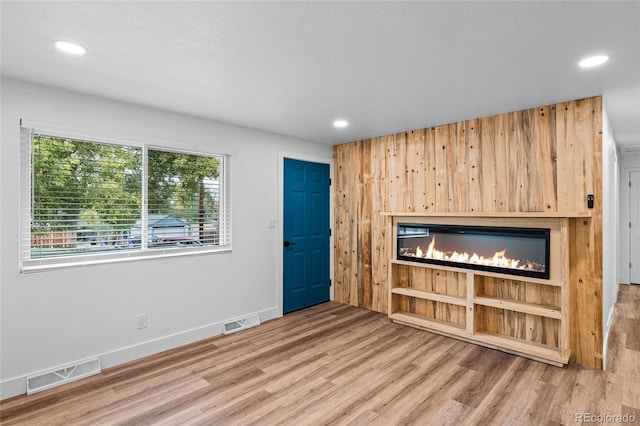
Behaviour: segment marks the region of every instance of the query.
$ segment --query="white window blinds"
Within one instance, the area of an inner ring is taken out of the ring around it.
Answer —
[[[98,142],[68,138],[22,128],[22,195],[21,258],[23,270],[117,260],[152,256],[185,254],[197,252],[229,250],[231,246],[228,176],[229,156],[178,151],[155,147]]]

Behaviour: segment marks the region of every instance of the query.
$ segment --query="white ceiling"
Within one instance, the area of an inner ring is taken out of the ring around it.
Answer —
[[[58,2],[1,2],[1,74],[6,77],[141,104],[318,142],[333,144],[603,94],[617,143],[622,147],[640,146],[640,1],[426,2]],[[53,49],[53,40],[71,40],[89,48],[85,57],[69,57]],[[608,54],[611,60],[601,68],[584,70],[576,66],[580,58],[594,54]],[[347,129],[334,129],[331,123],[339,117],[351,122]]]

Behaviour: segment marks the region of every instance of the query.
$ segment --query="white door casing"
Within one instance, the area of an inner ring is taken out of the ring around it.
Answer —
[[[640,171],[631,171],[629,175],[630,179],[629,194],[630,248],[629,254],[630,264],[630,283],[640,284]]]

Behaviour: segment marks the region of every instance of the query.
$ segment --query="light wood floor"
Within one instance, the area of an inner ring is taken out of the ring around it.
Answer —
[[[640,286],[621,286],[610,343],[608,372],[572,366],[559,368],[392,323],[384,315],[336,303],[328,303],[300,311],[233,335],[216,337],[107,370],[100,375],[28,397],[22,396],[5,401],[0,406],[0,422],[4,425],[90,425],[115,424],[212,425],[216,424],[299,425],[351,424],[370,425],[416,424],[423,425],[454,424],[576,424],[576,412],[597,415],[634,415],[640,424]]]

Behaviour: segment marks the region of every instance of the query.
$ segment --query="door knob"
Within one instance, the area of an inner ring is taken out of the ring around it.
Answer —
[[[293,242],[288,241],[284,241],[284,244],[283,242],[284,247],[288,247],[296,244]]]

